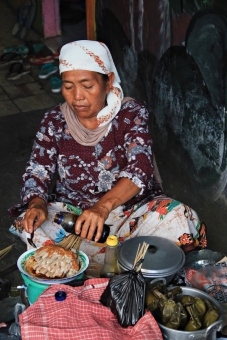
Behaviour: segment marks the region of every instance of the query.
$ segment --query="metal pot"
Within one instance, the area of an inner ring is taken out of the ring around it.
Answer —
[[[165,278],[167,283],[169,283],[177,272],[183,267],[185,260],[185,255],[181,248],[177,246],[174,242],[164,238],[155,236],[139,236],[127,240],[122,243],[119,248],[118,253],[118,261],[121,271],[131,270],[136,256],[136,254],[139,244],[143,244],[144,241],[150,245],[145,256],[144,261],[142,264],[141,272],[147,281],[158,278]]]
[[[195,250],[190,252],[186,255],[184,268],[185,267],[190,268],[197,270],[201,268],[205,267],[209,265],[213,265],[224,258],[226,255],[223,253],[215,251],[213,251],[209,249],[203,249],[201,250]]]
[[[167,327],[163,325],[157,320],[161,330],[164,339],[173,340],[190,340],[194,339],[199,340],[197,339],[204,340],[216,340],[216,332],[221,330],[223,323],[223,315],[222,308],[218,301],[206,293],[197,289],[190,287],[182,287],[182,293],[177,296],[178,301],[181,301],[182,295],[190,295],[194,297],[198,297],[204,300],[206,299],[210,301],[214,305],[218,308],[219,312],[219,319],[207,328],[191,332],[179,330],[175,330]],[[156,319],[155,313],[154,316]]]

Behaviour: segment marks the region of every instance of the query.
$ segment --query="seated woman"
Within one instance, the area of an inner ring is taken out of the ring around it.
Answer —
[[[31,233],[35,231],[33,240],[37,247],[50,242],[60,242],[69,235],[54,220],[55,213],[61,211],[75,211],[80,213],[75,225],[75,233],[80,235],[80,247],[93,261],[102,262],[106,245],[98,242],[102,232],[104,223],[110,225],[110,233],[117,235],[120,241],[137,236],[152,235],[165,237],[175,242],[187,251],[197,247],[206,247],[205,228],[194,211],[187,206],[166,196],[154,179],[154,172],[152,142],[148,127],[148,110],[133,98],[124,99],[119,76],[107,46],[101,42],[84,40],[68,43],[62,47],[59,59],[59,66],[62,79],[62,93],[66,102],[48,111],[42,120],[36,136],[31,156],[22,179],[21,194],[22,204],[8,210],[12,217],[19,216],[10,230],[16,233],[26,242],[26,232]],[[54,195],[54,202],[48,202],[48,193],[56,170],[58,174]],[[91,240],[96,231],[95,242]]]

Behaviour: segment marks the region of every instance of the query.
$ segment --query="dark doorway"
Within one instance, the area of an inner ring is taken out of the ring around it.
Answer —
[[[86,39],[86,0],[60,0],[60,19],[62,35],[63,44],[70,42],[70,41]]]

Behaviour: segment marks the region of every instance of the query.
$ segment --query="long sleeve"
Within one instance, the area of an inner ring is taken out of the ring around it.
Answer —
[[[140,194],[143,194],[144,190],[149,189],[153,182],[153,175],[154,171],[153,166],[153,160],[152,143],[151,136],[148,129],[148,118],[149,114],[146,108],[133,101],[128,103],[127,110],[127,114],[124,118],[125,129],[124,134],[124,141],[123,145],[125,153],[127,160],[127,165],[120,171],[119,178],[124,177],[128,178],[141,189]]]
[[[132,199],[128,203],[130,205],[139,201],[150,194],[156,195],[162,193],[153,181],[153,175],[154,171],[153,164],[152,141],[148,128],[148,112],[146,108],[135,101],[131,100],[123,105],[117,116],[113,119],[108,132],[99,143],[93,146],[88,146],[80,145],[77,141],[73,139],[69,131],[64,117],[59,106],[47,112],[42,120],[35,138],[33,149],[22,178],[21,193],[22,205],[17,205],[11,211],[21,211],[21,208],[33,198],[39,197],[47,201],[48,197],[48,192],[55,172],[58,172],[58,179],[55,184],[55,196],[57,200],[67,202],[79,207],[85,209],[97,202],[103,195],[116,185],[117,181],[121,178],[127,178],[140,188],[140,192]]]
[[[33,146],[32,152],[29,160],[26,166],[25,172],[22,177],[21,190],[21,198],[23,203],[28,203],[31,199],[35,197],[39,197],[47,201],[48,191],[51,184],[51,181],[56,169],[57,147],[56,139],[60,129],[61,131],[60,125],[56,124],[56,122],[62,122],[58,111],[54,109],[46,113],[40,124]]]

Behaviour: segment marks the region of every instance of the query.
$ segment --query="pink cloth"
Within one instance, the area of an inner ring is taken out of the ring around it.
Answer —
[[[21,314],[19,316],[22,339],[31,340],[45,339],[46,340],[86,340],[90,339],[117,340],[135,340],[150,339],[155,340],[163,339],[159,326],[151,314],[148,310],[135,326],[130,326],[127,328],[122,328],[111,311],[100,303],[99,299],[108,282],[108,279],[90,279],[85,282],[84,286],[80,287],[71,287],[67,285],[60,284],[51,286],[39,297],[37,301]],[[64,290],[67,294],[67,298],[63,301],[55,301],[55,293],[60,290]]]

